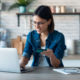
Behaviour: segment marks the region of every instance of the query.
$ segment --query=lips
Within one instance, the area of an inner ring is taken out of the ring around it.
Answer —
[[[40,29],[35,29],[38,31],[40,31]]]
[[[37,32],[40,33],[42,31],[39,29],[37,29]]]

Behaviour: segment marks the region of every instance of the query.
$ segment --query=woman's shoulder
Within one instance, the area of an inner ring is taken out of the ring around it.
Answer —
[[[38,35],[37,31],[35,30],[31,31],[28,33],[28,36]]]
[[[55,30],[54,29],[53,34],[55,33],[56,34],[63,35],[63,33],[57,30]]]
[[[59,40],[63,38],[64,40],[64,34],[56,30],[54,30],[51,34],[52,39],[54,39]]]
[[[30,31],[27,36],[27,38],[31,38],[31,39],[39,37],[39,35],[36,30],[32,30],[34,31]]]

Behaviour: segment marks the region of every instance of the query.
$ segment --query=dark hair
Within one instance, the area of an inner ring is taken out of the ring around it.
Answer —
[[[50,7],[43,5],[42,5],[38,7],[35,11],[33,15],[37,15],[42,18],[48,21],[50,19],[51,19],[51,23],[48,27],[48,32],[52,32],[54,29],[54,22],[53,17],[51,12]]]

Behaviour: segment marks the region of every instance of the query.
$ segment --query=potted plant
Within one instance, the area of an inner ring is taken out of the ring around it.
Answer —
[[[19,8],[20,12],[21,13],[25,13],[26,11],[26,6],[27,6],[34,0],[17,0],[15,4],[14,2],[9,8],[9,10],[12,10],[14,8]]]

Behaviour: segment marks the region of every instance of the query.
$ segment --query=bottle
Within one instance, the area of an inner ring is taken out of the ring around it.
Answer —
[[[73,13],[76,13],[76,9],[74,7],[72,10]]]

